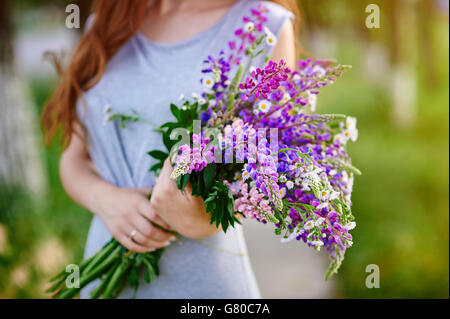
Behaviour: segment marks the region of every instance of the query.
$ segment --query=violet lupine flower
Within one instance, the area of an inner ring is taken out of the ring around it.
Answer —
[[[286,63],[282,60],[278,63],[270,61],[264,69],[257,68],[256,70],[252,72],[250,76],[246,78],[245,83],[241,83],[238,87],[244,92],[243,101],[250,100],[261,98],[267,99],[271,93],[279,88],[281,82],[287,80],[290,69],[286,67]]]

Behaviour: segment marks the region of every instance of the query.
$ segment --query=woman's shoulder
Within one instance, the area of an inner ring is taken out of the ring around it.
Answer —
[[[270,26],[275,26],[282,25],[287,18],[291,19],[295,19],[295,14],[283,6],[273,1],[250,0],[246,1],[241,1],[244,7],[241,11],[244,16],[247,15],[252,14],[253,10],[262,11],[267,18],[267,22],[266,23]]]

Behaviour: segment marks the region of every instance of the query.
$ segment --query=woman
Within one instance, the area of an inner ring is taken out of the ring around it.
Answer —
[[[141,284],[137,298],[258,298],[259,292],[248,259],[241,227],[236,227],[225,234],[209,223],[209,216],[201,199],[178,191],[175,184],[169,177],[172,167],[167,161],[153,187],[151,202],[146,197],[154,177],[147,171],[153,162],[145,151],[164,148],[160,136],[145,124],[135,123],[122,130],[118,124],[110,121],[102,125],[104,105],[110,105],[115,112],[128,113],[134,108],[144,117],[159,125],[171,119],[169,105],[182,94],[189,96],[193,92],[200,92],[201,63],[208,54],[217,55],[233,37],[233,31],[243,24],[242,18],[261,2],[248,0],[155,0],[117,1],[103,0],[97,2],[95,17],[76,50],[69,67],[44,110],[43,121],[48,143],[58,129],[62,126],[62,141],[66,147],[60,160],[60,176],[65,189],[72,198],[95,215],[88,236],[85,253],[87,257],[102,247],[112,236],[129,249],[138,252],[147,252],[160,247],[167,247],[160,262],[161,274],[151,285]],[[269,10],[267,26],[278,36],[277,44],[270,53],[273,60],[284,59],[290,66],[294,66],[295,52],[292,13],[274,2],[262,1]],[[183,239],[177,241],[167,232],[152,225],[150,221],[181,234]],[[132,297],[133,291],[129,287],[121,294],[122,298]],[[93,286],[89,285],[82,292],[82,297],[88,297]],[[284,1],[284,5],[295,9],[295,1]],[[192,239],[204,239],[208,246]],[[264,63],[262,58],[254,63],[260,66]]]

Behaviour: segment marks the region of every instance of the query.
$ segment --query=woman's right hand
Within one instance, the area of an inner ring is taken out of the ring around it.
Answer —
[[[129,250],[141,253],[149,252],[157,248],[168,246],[175,238],[173,235],[152,224],[151,221],[165,229],[170,230],[170,226],[154,211],[147,196],[151,189],[121,188],[113,186],[101,195],[101,198],[96,198],[97,206],[95,210],[106,226],[113,237]]]
[[[148,252],[156,248],[167,246],[174,237],[169,233],[153,225],[152,222],[170,231],[169,225],[154,211],[147,196],[151,189],[120,188],[109,183],[100,177],[86,149],[84,132],[79,125],[74,125],[77,133],[72,134],[71,141],[61,156],[60,165],[60,175],[64,188],[71,198],[79,204],[100,217],[113,237],[123,245],[130,250],[142,253]]]

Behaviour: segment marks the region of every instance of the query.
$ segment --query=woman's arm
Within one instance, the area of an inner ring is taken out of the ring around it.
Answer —
[[[150,220],[168,229],[169,225],[153,210],[146,196],[150,190],[125,188],[119,188],[105,181],[98,175],[92,162],[86,150],[84,142],[77,134],[73,134],[70,144],[61,156],[60,165],[60,175],[63,186],[70,197],[79,204],[100,217],[110,232],[112,236],[128,249],[139,252],[147,252],[167,245],[173,236],[151,224]],[[130,238],[132,233],[135,233],[134,238]],[[78,127],[78,132],[82,131]]]
[[[286,62],[287,66],[295,70],[297,57],[296,58],[295,39],[295,35],[293,25],[291,19],[287,19],[283,25],[279,33],[278,37],[277,42],[271,53],[271,60],[278,61],[282,59]]]

